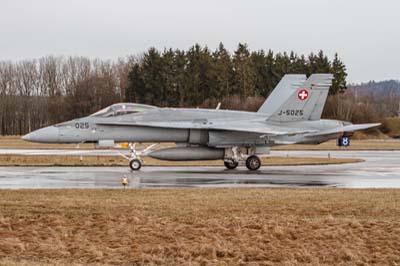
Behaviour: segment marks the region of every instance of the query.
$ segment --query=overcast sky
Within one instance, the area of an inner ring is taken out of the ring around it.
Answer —
[[[239,42],[246,42],[252,50],[294,51],[298,53],[316,52],[321,49],[331,56],[337,51],[348,67],[349,81],[354,82],[373,80],[400,79],[400,1],[396,0],[329,0],[153,0],[34,0],[0,0],[0,60],[15,60],[40,57],[47,55],[77,55],[113,59],[143,52],[152,46],[162,49],[166,47],[186,49],[197,42],[214,50],[221,41],[230,51],[234,50]]]

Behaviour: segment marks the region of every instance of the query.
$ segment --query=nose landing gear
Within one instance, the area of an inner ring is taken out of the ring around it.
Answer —
[[[131,153],[129,164],[130,168],[134,171],[136,171],[140,169],[142,165],[142,161],[140,157],[140,155],[136,150],[136,143],[130,143],[129,146]]]
[[[129,143],[130,152],[130,156],[125,155],[121,153],[119,154],[123,157],[128,160],[129,160],[129,168],[130,166],[131,170],[136,171],[140,169],[142,167],[143,161],[141,158],[142,155],[147,155],[151,150],[153,148],[157,145],[159,144],[157,143],[153,144],[144,149],[138,151],[137,149],[136,151],[136,144],[138,143]]]

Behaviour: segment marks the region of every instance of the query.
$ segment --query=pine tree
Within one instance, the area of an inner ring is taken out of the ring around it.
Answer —
[[[268,79],[269,79],[265,53],[263,50],[259,50],[261,51],[251,53],[251,63],[254,69],[255,75],[255,79],[254,83],[255,85],[251,94],[251,95],[256,96],[263,95],[261,96],[266,96],[267,89],[268,85]]]
[[[265,60],[266,66],[266,73],[267,77],[266,86],[264,93],[261,94],[265,97],[266,97],[270,94],[278,82],[279,82],[280,76],[276,71],[276,62],[274,54],[272,50],[269,50],[267,55],[266,56]]]
[[[144,101],[145,85],[141,75],[141,71],[139,63],[135,63],[132,67],[128,75],[129,82],[125,92],[125,101],[128,102],[136,102],[143,103]]]
[[[185,82],[185,73],[187,65],[187,59],[185,51],[177,50],[175,51],[174,60],[175,76],[174,78],[176,91],[173,91],[172,94],[174,95],[174,99],[172,101],[171,106],[184,106],[184,99],[185,91],[187,88]]]
[[[232,60],[231,56],[222,43],[220,43],[218,49],[212,54],[213,60],[213,67],[214,73],[213,73],[215,81],[215,87],[214,92],[211,93],[211,97],[221,100],[225,97],[232,95],[233,91],[233,82],[234,76]]]
[[[165,84],[162,73],[163,69],[163,61],[161,56],[159,52],[154,48],[150,48],[148,52],[144,54],[142,69],[142,76],[145,87],[144,98],[144,103],[149,104],[157,105],[161,105],[165,103]]]
[[[255,85],[255,73],[254,68],[251,63],[250,56],[250,52],[249,52],[247,44],[242,44],[240,43],[237,49],[234,54],[233,59],[233,63],[235,76],[234,81],[235,92],[243,99],[244,99],[251,95]]]
[[[315,66],[315,72],[313,73],[330,73],[331,69],[331,65],[327,56],[325,55],[324,54],[322,50],[320,50],[314,62]]]
[[[200,92],[200,99],[199,105],[208,99],[213,98],[211,97],[215,94],[213,92],[217,89],[216,80],[216,76],[213,61],[210,50],[206,47],[201,50],[200,65],[200,88],[199,86]]]
[[[187,65],[185,73],[185,88],[183,98],[184,102],[183,105],[188,106],[197,106],[200,104],[201,76],[201,48],[199,44],[197,44],[190,48],[186,55],[187,59]]]
[[[339,93],[343,93],[347,88],[346,79],[347,75],[346,68],[344,64],[339,58],[337,52],[332,63],[331,72],[334,76],[334,81],[333,79],[332,85],[329,92],[332,95]]]
[[[307,67],[306,60],[303,54],[299,58],[299,56],[293,52],[291,52],[290,61],[291,59],[291,73],[296,74],[302,74],[307,73]]]
[[[177,80],[177,71],[175,63],[175,52],[171,49],[165,49],[161,57],[162,61],[162,68],[161,72],[163,85],[162,86],[163,91],[161,93],[160,100],[162,100],[161,106],[176,106],[178,103],[177,83],[176,78]]]

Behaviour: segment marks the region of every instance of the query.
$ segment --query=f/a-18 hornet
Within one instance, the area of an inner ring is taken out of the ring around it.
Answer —
[[[345,145],[354,131],[378,126],[380,124],[352,124],[344,121],[321,119],[321,115],[333,78],[331,74],[313,74],[307,80],[305,75],[286,75],[277,86],[257,112],[252,112],[212,109],[160,108],[153,106],[131,103],[123,103],[115,104],[86,117],[76,119],[40,129],[25,135],[23,139],[28,141],[48,143],[96,143],[100,146],[113,146],[117,142],[126,142],[131,143],[131,157],[126,157],[132,170],[139,170],[143,162],[140,155],[146,154],[151,157],[163,160],[183,161],[192,160],[211,160],[222,159],[228,169],[235,169],[240,162],[244,162],[249,170],[258,170],[262,164],[259,155],[268,154],[271,146],[301,143],[318,144],[333,139],[345,140]],[[141,152],[136,152],[135,143],[153,143],[170,142],[177,143],[176,147],[153,150],[149,148]]]

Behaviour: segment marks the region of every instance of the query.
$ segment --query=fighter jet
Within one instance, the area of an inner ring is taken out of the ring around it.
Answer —
[[[24,140],[36,142],[51,143],[96,143],[100,146],[113,146],[118,142],[127,142],[132,143],[131,155],[127,157],[131,170],[139,170],[143,163],[141,155],[145,154],[156,159],[178,161],[201,160],[223,160],[227,169],[234,169],[243,161],[249,170],[258,170],[262,164],[259,156],[269,154],[270,148],[274,146],[300,143],[305,144],[317,144],[334,139],[346,139],[355,131],[378,126],[381,124],[360,124],[356,125],[344,121],[321,119],[323,109],[333,77],[331,74],[313,74],[307,80],[305,75],[286,75],[280,82],[265,102],[257,112],[251,112],[227,110],[176,108],[161,108],[154,106],[132,103],[123,103],[115,104],[86,117],[76,119],[40,129],[23,136]],[[141,152],[136,152],[135,143],[161,143],[163,142],[176,143],[176,147],[153,150],[153,145]]]

